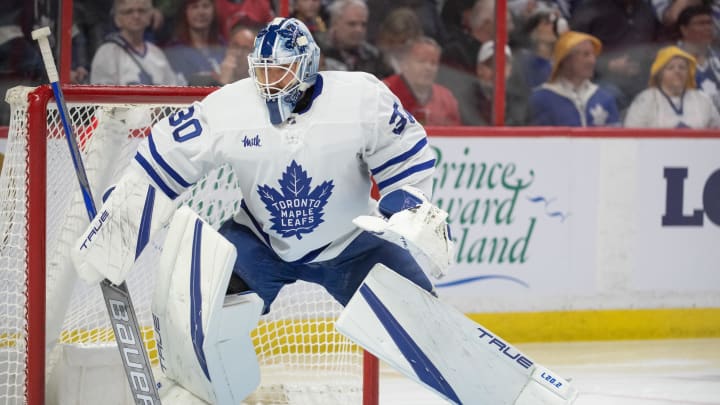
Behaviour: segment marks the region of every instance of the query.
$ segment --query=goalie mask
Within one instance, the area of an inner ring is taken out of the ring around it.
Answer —
[[[275,125],[281,124],[289,117],[305,90],[312,86],[315,82],[318,70],[320,51],[308,29],[301,21],[293,18],[276,18],[259,32],[255,40],[253,52],[248,56],[250,74],[260,95],[264,100],[268,109],[271,123]]]

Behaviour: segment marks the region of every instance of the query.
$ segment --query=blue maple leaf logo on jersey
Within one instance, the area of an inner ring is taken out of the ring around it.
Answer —
[[[279,233],[283,237],[287,238],[294,236],[301,240],[303,234],[310,233],[323,222],[323,210],[334,187],[332,180],[324,182],[311,190],[312,179],[302,167],[293,160],[279,179],[280,191],[268,185],[258,185],[258,192],[267,209],[271,214],[272,229]]]

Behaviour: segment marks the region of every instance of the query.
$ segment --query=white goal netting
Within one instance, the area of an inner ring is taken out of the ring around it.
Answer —
[[[77,282],[66,253],[89,223],[55,103],[50,96],[48,103],[29,103],[39,91],[29,88],[10,89],[6,98],[11,105],[11,123],[0,185],[0,404],[27,404],[27,381],[40,375],[50,379],[63,347],[105,345],[114,340],[99,286]],[[263,403],[350,404],[362,401],[362,352],[334,330],[333,322],[341,309],[324,290],[316,286],[300,282],[285,288],[253,334],[262,374],[261,387],[250,400]],[[151,125],[189,102],[186,96],[176,103],[158,102],[158,94],[174,94],[168,89],[152,89],[130,97],[107,87],[104,91],[76,87],[65,92],[71,124],[81,149],[86,170],[96,203],[133,156],[137,143],[148,134]],[[227,167],[220,167],[202,180],[180,198],[182,204],[188,204],[216,228],[239,207],[240,192],[235,188],[235,174]],[[151,359],[157,361],[150,310],[154,272],[153,259],[158,255],[149,253],[134,268],[127,282]],[[45,308],[46,355],[44,371],[28,368],[29,320]],[[38,290],[27,264],[43,257],[46,289]],[[122,109],[130,118],[121,129],[105,118]],[[44,152],[31,142],[33,127],[40,127],[46,146]],[[45,192],[45,204],[29,201],[27,196],[38,187]],[[149,248],[159,252],[161,241],[154,241]],[[43,296],[46,308],[37,307]]]

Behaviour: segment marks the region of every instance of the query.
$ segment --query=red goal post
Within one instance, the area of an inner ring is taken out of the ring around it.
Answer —
[[[16,373],[14,378],[0,379],[0,403],[47,404],[46,384],[58,359],[57,348],[81,342],[100,343],[113,339],[101,321],[87,319],[102,317],[105,309],[88,316],[86,307],[98,304],[99,287],[93,285],[88,293],[75,285],[74,275],[62,266],[69,241],[62,241],[87,225],[87,221],[67,224],[82,216],[74,214],[75,190],[79,193],[74,173],[64,160],[68,158],[52,90],[48,85],[33,89],[19,88],[9,91],[8,100],[12,109],[8,143],[0,185],[3,189],[0,229],[5,237],[0,255],[6,278],[11,279],[9,292],[0,292],[0,310],[3,316],[0,331],[0,350],[7,353],[0,358],[0,375]],[[309,285],[294,285],[279,297],[269,317],[265,317],[253,335],[261,365],[263,387],[267,384],[274,401],[281,394],[291,403],[294,397],[306,397],[308,391],[321,393],[314,384],[326,386],[340,381],[341,388],[332,388],[335,402],[339,391],[349,391],[342,403],[378,404],[378,361],[333,330],[332,321],[342,308],[325,293]],[[113,161],[129,161],[135,142],[148,134],[150,125],[178,108],[203,98],[216,88],[133,86],[62,86],[75,134],[83,153],[94,196],[99,197],[103,190],[98,186],[120,170]],[[184,201],[212,223],[231,214],[233,205],[223,205],[221,195],[205,196],[214,193],[231,193],[233,175],[226,166],[199,182],[202,192],[190,190]],[[137,111],[135,124],[118,140],[103,132],[103,114],[114,108],[127,108]],[[136,292],[151,283],[143,279],[132,282],[129,278],[128,283],[141,324],[151,356],[156,356],[149,318],[149,297]],[[45,351],[54,338],[59,343],[51,350]],[[55,284],[63,285],[64,291],[53,291]],[[104,179],[93,186],[93,177]],[[295,376],[310,370],[309,376]],[[60,318],[50,312],[58,310]],[[68,284],[73,295],[66,293]],[[286,388],[290,393],[277,393]],[[323,403],[321,398],[312,403]]]

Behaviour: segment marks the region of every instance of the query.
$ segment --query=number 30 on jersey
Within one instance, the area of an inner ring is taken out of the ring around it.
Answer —
[[[178,142],[183,142],[199,136],[202,132],[202,128],[198,119],[193,117],[194,111],[194,106],[189,107],[178,111],[169,117],[168,120],[169,124],[174,127],[172,134],[174,139]]]

